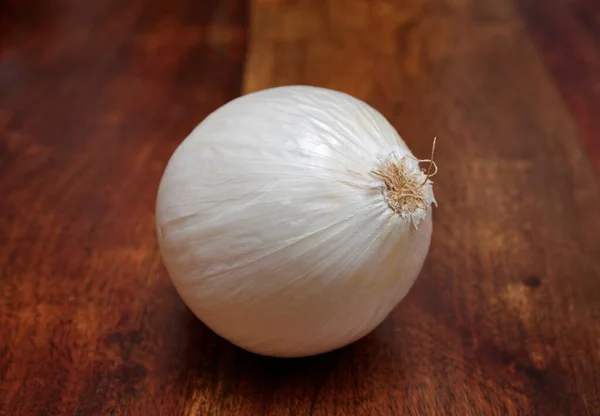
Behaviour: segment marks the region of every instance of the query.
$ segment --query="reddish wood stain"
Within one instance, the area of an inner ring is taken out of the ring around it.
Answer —
[[[9,415],[351,415],[600,414],[600,302],[600,251],[599,182],[579,140],[582,136],[594,162],[598,160],[597,93],[598,10],[591,1],[568,2],[570,12],[560,16],[559,2],[492,0],[470,1],[273,0],[131,1],[4,0],[0,7],[0,414]],[[187,310],[172,287],[157,251],[154,227],[154,201],[162,170],[176,146],[206,114],[243,92],[295,82],[336,88],[365,99],[387,116],[417,155],[427,156],[433,135],[438,135],[435,222],[431,250],[422,273],[410,294],[378,329],[359,342],[333,353],[300,360],[269,359],[244,352],[215,336]],[[556,90],[557,84],[571,111],[573,120]]]
[[[550,0],[542,2],[531,0],[518,0],[519,4],[529,28],[533,39],[539,48],[575,121],[593,164],[600,172],[600,2],[593,0]]]

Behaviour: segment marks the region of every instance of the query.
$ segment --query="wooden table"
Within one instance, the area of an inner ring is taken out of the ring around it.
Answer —
[[[600,187],[596,168],[600,168],[600,4],[594,0],[394,0],[237,0],[87,0],[3,0],[0,11],[0,415],[505,415],[600,415]],[[187,311],[170,283],[159,256],[154,233],[154,199],[163,168],[176,146],[206,114],[243,92],[292,83],[313,84],[345,91],[369,102],[391,120],[417,156],[427,156],[433,135],[438,136],[436,194],[441,206],[436,211],[432,247],[424,269],[409,295],[377,330],[356,344],[323,356],[294,360],[269,359],[243,352],[214,335]]]

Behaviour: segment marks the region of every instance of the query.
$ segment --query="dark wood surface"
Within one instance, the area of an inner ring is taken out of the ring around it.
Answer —
[[[551,75],[556,79],[557,85],[578,126],[580,135],[596,168],[600,171],[600,2],[595,0],[517,0],[531,34],[547,64]]]
[[[592,164],[598,158],[598,7],[590,1],[547,2],[496,0],[469,1],[267,0],[241,1],[2,0],[0,12],[0,415],[224,415],[496,415],[600,415],[600,185]],[[292,83],[305,83],[338,89],[365,99],[387,116],[417,155],[427,156],[432,136],[438,136],[436,194],[441,206],[436,210],[431,251],[421,275],[410,294],[378,329],[350,347],[317,357],[294,360],[269,359],[244,352],[213,335],[182,305],[161,263],[154,236],[154,199],[163,167],[177,144],[209,112],[245,91]]]

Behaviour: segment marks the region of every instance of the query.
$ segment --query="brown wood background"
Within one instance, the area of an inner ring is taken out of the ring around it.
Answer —
[[[595,167],[600,170],[600,3],[594,0],[295,0],[130,0],[0,0],[0,415],[599,415],[600,409],[600,184]],[[162,170],[175,147],[206,114],[245,91],[292,83],[304,83],[339,89],[366,100],[387,116],[417,155],[427,155],[432,136],[438,136],[436,194],[441,206],[436,210],[432,246],[425,268],[410,294],[378,329],[356,344],[330,354],[299,360],[268,359],[243,352],[215,336],[186,310],[171,285],[158,255],[154,232],[154,199]]]

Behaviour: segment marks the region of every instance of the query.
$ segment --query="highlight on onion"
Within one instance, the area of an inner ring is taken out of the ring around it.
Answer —
[[[336,349],[363,337],[377,327],[405,296],[421,270],[429,248],[432,229],[432,205],[435,201],[430,178],[437,170],[432,160],[417,160],[389,122],[380,113],[362,101],[340,92],[308,86],[287,86],[251,93],[227,103],[203,120],[172,154],[159,186],[156,209],[157,234],[163,260],[178,293],[194,314],[217,334],[244,349],[263,355],[286,357],[310,356]]]

